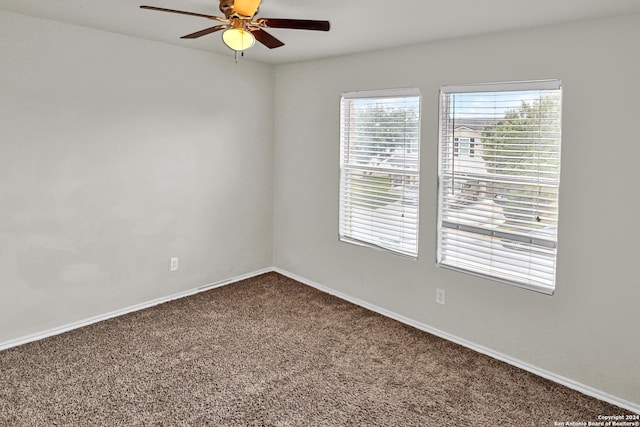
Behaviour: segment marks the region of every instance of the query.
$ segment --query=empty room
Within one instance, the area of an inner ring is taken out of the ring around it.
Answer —
[[[0,426],[258,425],[289,426],[640,426],[640,235],[639,218],[640,4],[637,0],[443,1],[157,0],[0,0]]]

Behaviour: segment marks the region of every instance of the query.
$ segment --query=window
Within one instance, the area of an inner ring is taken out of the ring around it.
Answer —
[[[490,278],[549,294],[554,292],[557,246],[558,194],[560,179],[561,106],[561,81],[543,81],[477,85],[446,86],[441,89],[440,105],[438,245],[437,262],[441,266]]]
[[[456,142],[454,151],[455,155],[470,156],[471,154],[471,144],[472,138],[466,137],[455,137],[454,140]]]
[[[341,135],[339,236],[342,241],[379,248],[411,257],[417,257],[419,170],[420,97],[418,89],[401,89],[399,90],[356,92],[344,93],[341,99]]]

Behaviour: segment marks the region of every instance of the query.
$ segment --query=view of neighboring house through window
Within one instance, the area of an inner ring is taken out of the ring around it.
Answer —
[[[454,155],[469,156],[472,154],[471,148],[471,144],[474,138],[464,137],[455,137],[454,140],[455,144],[454,147]]]
[[[557,247],[558,195],[560,179],[561,101],[561,81],[554,80],[497,84],[446,86],[441,89],[440,112],[438,245],[437,262],[442,266],[495,279],[549,294],[554,291]]]
[[[420,95],[418,89],[400,89],[383,91],[352,92],[343,94],[341,101],[341,135],[339,236],[342,241],[380,248],[406,256],[417,257],[420,123]]]

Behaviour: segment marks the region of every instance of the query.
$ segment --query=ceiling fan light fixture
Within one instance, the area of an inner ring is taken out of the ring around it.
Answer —
[[[250,32],[242,28],[231,28],[224,31],[222,35],[223,40],[226,45],[231,49],[235,51],[243,51],[252,47],[255,43],[255,39],[254,35]]]
[[[280,48],[285,44],[265,30],[271,28],[322,31],[330,31],[330,21],[299,19],[254,18],[263,0],[219,0],[219,8],[225,17],[145,5],[140,5],[141,9],[151,10],[199,17],[220,22],[221,24],[185,35],[180,39],[196,39],[213,33],[222,32],[222,38],[227,47],[234,51],[236,59],[242,56],[242,52],[252,47],[257,42],[270,49]]]

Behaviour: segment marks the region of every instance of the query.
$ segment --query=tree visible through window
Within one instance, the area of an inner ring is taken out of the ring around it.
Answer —
[[[558,197],[560,162],[560,127],[561,93],[560,82],[555,80],[491,85],[447,86],[441,90],[439,177],[438,262],[444,266],[505,281],[546,293],[554,291],[557,247]],[[463,144],[470,144],[469,131],[476,134],[473,144],[473,154]]]
[[[344,94],[341,101],[341,155],[339,236],[341,240],[380,248],[413,257],[417,256],[419,163],[419,151],[420,97],[416,88],[388,91],[353,92]]]

